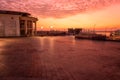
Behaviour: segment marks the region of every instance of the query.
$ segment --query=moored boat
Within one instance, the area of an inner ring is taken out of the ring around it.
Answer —
[[[93,33],[90,33],[82,32],[80,33],[76,35],[75,34],[75,38],[80,39],[92,39],[92,37]]]
[[[75,38],[78,39],[84,39],[97,40],[106,40],[106,35],[98,34],[97,34],[94,32],[82,32],[77,35],[75,35]]]
[[[109,41],[116,41],[120,42],[120,30],[115,30],[117,31],[113,31],[107,39]]]
[[[96,34],[92,36],[92,40],[106,40],[106,35],[98,34]]]

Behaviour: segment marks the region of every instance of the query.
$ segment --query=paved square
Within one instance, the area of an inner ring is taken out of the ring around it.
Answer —
[[[108,42],[104,42],[84,40],[76,40],[75,41],[73,37],[34,37],[30,38],[16,38],[0,39],[0,80],[120,80],[120,43]]]

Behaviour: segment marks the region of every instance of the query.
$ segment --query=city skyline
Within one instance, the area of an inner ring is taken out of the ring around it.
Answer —
[[[39,20],[37,25],[39,30],[42,26],[42,29],[49,29],[51,25],[52,26],[56,29],[74,28],[87,28],[91,29],[95,27],[97,30],[97,28],[100,29],[110,28],[108,29],[116,28],[120,28],[120,11],[119,13],[120,7],[120,1],[118,0],[34,0],[36,1],[32,0],[1,0],[0,3],[0,10],[12,10],[17,11],[28,12],[32,14],[38,18]]]

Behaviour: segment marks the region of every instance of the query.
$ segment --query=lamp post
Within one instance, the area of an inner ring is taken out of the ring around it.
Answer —
[[[54,30],[53,29],[53,26],[50,26],[50,31]]]
[[[41,26],[41,32],[43,30],[43,26]]]

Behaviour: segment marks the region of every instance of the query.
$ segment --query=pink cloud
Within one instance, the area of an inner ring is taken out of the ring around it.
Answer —
[[[116,3],[120,3],[120,1],[118,0],[0,0],[0,9],[5,10],[10,10],[21,11],[28,12],[36,16],[45,17],[43,18],[48,17],[60,18],[70,16],[76,14],[77,14],[88,11],[97,10],[102,8]]]

